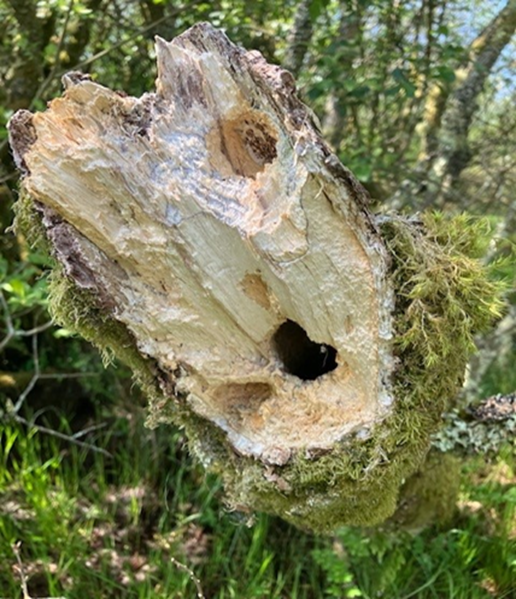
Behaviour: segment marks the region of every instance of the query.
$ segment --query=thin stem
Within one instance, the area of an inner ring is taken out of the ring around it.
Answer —
[[[170,560],[178,569],[183,571],[187,573],[192,582],[194,582],[197,592],[197,599],[205,599],[205,595],[204,595],[200,581],[195,575],[193,571],[190,568],[173,557],[171,557]]]
[[[22,424],[41,433],[47,434],[54,437],[64,440],[70,443],[103,455],[110,458],[113,457],[111,453],[104,449],[96,446],[92,444],[81,441],[76,437],[77,433],[72,436],[65,434],[50,428],[33,423],[24,418],[15,414],[11,416],[15,422]]]

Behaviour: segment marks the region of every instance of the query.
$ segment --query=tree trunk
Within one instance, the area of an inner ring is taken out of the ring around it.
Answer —
[[[287,41],[288,43],[286,54],[283,63],[283,67],[292,73],[296,77],[298,76],[304,61],[313,33],[313,24],[310,9],[313,0],[300,0],[297,7],[294,22]]]
[[[343,524],[378,524],[393,513],[401,483],[421,466],[443,410],[460,385],[474,330],[487,325],[499,307],[496,288],[487,281],[480,265],[459,253],[473,246],[464,221],[449,223],[428,219],[425,223],[385,217],[379,223],[368,210],[366,192],[330,151],[311,122],[310,113],[297,98],[291,74],[267,63],[257,51],[245,52],[208,24],[199,24],[169,43],[157,39],[158,91],[138,99],[113,92],[75,72],[65,76],[65,97],[53,101],[45,113],[18,112],[10,122],[10,139],[17,164],[24,174],[22,198],[18,207],[18,223],[30,236],[44,238],[57,260],[52,289],[53,310],[59,320],[130,364],[150,397],[150,424],[173,421],[185,427],[193,450],[207,466],[223,474],[231,507],[269,511],[316,531],[330,531]]]
[[[413,180],[397,193],[393,201],[397,207],[414,206],[414,199],[418,207],[443,206],[447,203],[458,205],[464,197],[457,188],[461,174],[471,161],[472,155],[469,145],[469,134],[473,118],[478,106],[478,98],[496,62],[514,35],[516,28],[516,0],[508,0],[507,4],[493,18],[484,30],[469,46],[468,64],[455,70],[455,81],[450,83],[441,82],[430,90],[426,98],[424,117],[418,128],[422,138],[422,146],[418,160],[413,173]]]

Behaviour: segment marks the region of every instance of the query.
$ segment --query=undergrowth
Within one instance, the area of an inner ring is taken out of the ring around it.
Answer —
[[[228,511],[223,502],[219,479],[207,475],[186,455],[183,433],[168,427],[150,431],[143,426],[143,410],[133,408],[129,413],[120,413],[95,439],[96,445],[109,451],[112,457],[86,451],[62,441],[10,425],[3,426],[0,435],[0,597],[20,597],[20,574],[12,547],[21,540],[21,558],[31,597],[174,598],[197,596],[191,577],[174,564],[172,558],[190,567],[200,580],[205,598],[245,598],[310,599],[330,597],[448,598],[467,599],[514,596],[516,588],[516,463],[513,455],[502,455],[488,467],[481,456],[464,464],[460,500],[452,522],[445,528],[429,528],[416,535],[390,530],[369,531],[347,528],[327,539],[304,533],[276,518],[261,515],[249,529],[246,522]],[[63,421],[62,430],[70,432]]]

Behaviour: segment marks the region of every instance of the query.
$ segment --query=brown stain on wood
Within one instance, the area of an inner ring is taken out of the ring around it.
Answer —
[[[240,283],[241,290],[252,300],[266,310],[271,309],[270,297],[270,293],[267,285],[258,273],[250,274],[251,273],[245,275],[245,276]]]
[[[243,428],[259,429],[263,427],[264,423],[263,415],[260,412],[260,406],[270,398],[273,391],[271,386],[267,383],[235,383],[223,384],[216,388],[213,394],[214,400],[222,406],[222,410],[232,425],[237,430]]]
[[[225,120],[219,120],[206,137],[206,144],[210,154],[210,164],[225,176],[235,175],[253,178],[277,157],[277,135],[267,116],[259,111],[247,110],[234,118]]]

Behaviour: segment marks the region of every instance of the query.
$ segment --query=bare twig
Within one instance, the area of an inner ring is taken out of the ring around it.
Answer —
[[[14,328],[9,309],[7,302],[2,291],[0,289],[0,303],[4,311],[4,320],[6,328],[6,334],[4,338],[0,343],[0,351],[2,351],[7,345],[15,335],[16,332]]]
[[[74,373],[41,373],[39,377],[40,380],[52,380],[71,379],[89,377],[98,377],[100,373],[90,372],[78,372]]]
[[[0,184],[3,184],[10,180],[15,179],[18,177],[18,173],[17,172],[13,172],[11,173],[6,175],[2,177],[0,177]]]
[[[30,381],[24,390],[20,395],[17,401],[14,405],[12,409],[12,414],[17,414],[20,410],[27,397],[34,387],[38,380],[40,376],[40,372],[39,357],[38,348],[37,335],[34,335],[32,339],[33,353],[34,369],[34,373]]]
[[[106,427],[108,423],[104,422],[97,425],[94,425],[82,430],[75,433],[72,436],[73,439],[78,439],[90,433],[101,429]]]
[[[48,329],[53,326],[52,321],[48,321],[29,330],[17,330],[14,326],[6,299],[2,291],[0,289],[0,305],[2,306],[4,313],[4,320],[7,333],[0,343],[0,352],[6,347],[13,338],[18,337],[27,337],[35,335]]]
[[[190,579],[195,585],[197,592],[197,599],[205,599],[205,595],[204,595],[200,581],[195,575],[193,571],[189,567],[184,564],[180,562],[175,558],[171,556],[170,560],[178,569],[187,573]]]
[[[25,337],[34,335],[49,329],[55,324],[51,321],[48,321],[31,329],[27,330],[19,330],[15,331],[15,336]]]
[[[27,579],[24,571],[23,564],[21,560],[20,553],[21,541],[19,541],[12,545],[12,549],[17,561],[20,574],[21,583],[23,596],[23,599],[33,599],[28,592]],[[42,599],[67,599],[62,596],[60,597],[53,597],[39,598]]]
[[[37,431],[69,442],[70,443],[108,457],[113,457],[111,453],[104,449],[96,446],[92,444],[81,441],[77,438],[83,431],[80,432],[73,435],[68,435],[52,429],[34,423],[16,414],[12,414],[11,416],[14,421]],[[97,427],[101,429],[101,426]]]
[[[12,545],[12,549],[18,563],[20,575],[23,597],[23,599],[31,599],[28,591],[27,582],[24,570],[22,560],[21,562],[20,552],[21,542],[19,541]]]
[[[0,344],[0,351],[15,336],[19,335],[26,336],[32,335],[32,349],[34,368],[33,374],[29,382],[23,391],[19,396],[15,404],[8,405],[4,415],[16,422],[42,433],[50,435],[67,441],[71,443],[109,457],[113,457],[109,452],[92,444],[78,440],[93,431],[105,427],[105,423],[87,428],[72,435],[68,435],[52,429],[39,425],[20,416],[19,413],[25,401],[34,388],[37,382],[42,379],[61,378],[72,378],[95,375],[91,373],[51,374],[42,374],[40,368],[38,345],[38,333],[47,329],[52,323],[46,323],[29,331],[16,331],[13,326],[7,303],[3,295],[0,290],[0,303],[4,309],[4,318],[7,330],[7,334]]]

